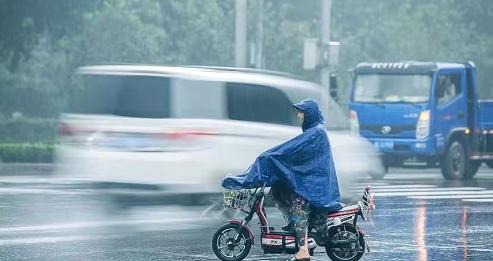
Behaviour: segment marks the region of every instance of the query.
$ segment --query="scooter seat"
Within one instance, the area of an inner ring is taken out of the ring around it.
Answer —
[[[351,206],[347,206],[343,208],[336,212],[348,211],[351,211],[359,208],[359,206],[357,205],[349,205]]]
[[[349,205],[351,206],[346,206],[341,209],[337,211],[331,212],[328,213],[328,217],[332,217],[346,215],[353,214],[359,211],[359,206],[357,205]]]

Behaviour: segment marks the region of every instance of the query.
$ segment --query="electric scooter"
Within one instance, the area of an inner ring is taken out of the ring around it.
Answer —
[[[279,230],[269,226],[264,206],[265,194],[265,182],[261,188],[237,190],[225,190],[224,195],[224,207],[236,209],[247,214],[243,220],[230,220],[216,231],[212,240],[212,247],[216,256],[223,261],[239,261],[244,259],[249,253],[254,242],[254,237],[248,225],[255,213],[259,217],[261,232],[261,246],[265,254],[295,254],[299,248],[294,232]],[[365,239],[365,234],[362,228],[357,225],[358,216],[366,221],[370,219],[371,210],[375,208],[374,198],[370,187],[366,186],[363,192],[362,200],[353,205],[347,206],[335,212],[327,213],[326,225],[328,229],[327,235],[321,235],[309,226],[308,237],[308,248],[311,256],[317,246],[325,247],[326,253],[332,261],[355,261],[360,259],[365,251],[370,252],[369,247]]]

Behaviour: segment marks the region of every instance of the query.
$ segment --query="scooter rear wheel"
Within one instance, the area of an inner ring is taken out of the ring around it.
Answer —
[[[251,248],[252,243],[250,237],[248,233],[244,228],[240,228],[240,224],[225,224],[216,231],[213,237],[212,243],[212,247],[214,252],[217,257],[223,261],[239,261],[244,259],[248,254]],[[238,233],[240,230],[239,241],[235,243],[235,238]]]
[[[363,235],[358,235],[359,233],[354,225],[350,224],[343,224],[331,230],[330,229],[328,239],[334,241],[343,240],[354,240],[358,239],[358,242],[344,244],[337,247],[332,247],[326,244],[326,252],[330,259],[334,261],[356,261],[360,259],[363,255],[365,250],[365,241]]]

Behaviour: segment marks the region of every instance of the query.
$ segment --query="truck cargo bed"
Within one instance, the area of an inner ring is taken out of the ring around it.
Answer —
[[[481,100],[483,101],[479,101],[480,111],[480,125],[482,130],[488,130],[486,131],[492,130],[493,132],[493,100]]]

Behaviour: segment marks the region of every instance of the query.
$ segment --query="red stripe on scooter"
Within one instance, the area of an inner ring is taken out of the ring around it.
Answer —
[[[263,237],[263,238],[268,239],[282,239],[283,236],[281,235],[269,234],[265,234]],[[285,235],[285,239],[288,240],[294,240],[294,236],[287,235],[286,237]]]
[[[328,215],[328,217],[334,217],[346,215],[354,214],[358,212],[359,210],[360,209],[355,209],[357,210],[345,211],[333,213]]]

